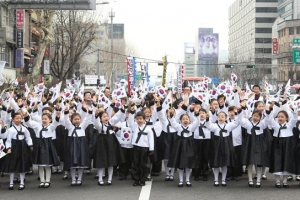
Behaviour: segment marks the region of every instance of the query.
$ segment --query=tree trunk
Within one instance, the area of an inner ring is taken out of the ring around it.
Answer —
[[[40,69],[42,65],[45,50],[48,44],[52,42],[53,36],[53,22],[55,11],[51,10],[52,11],[47,11],[37,10],[36,12],[38,19],[39,24],[38,22],[37,28],[41,35],[39,43],[39,48],[37,54],[37,55],[34,61],[32,74],[29,75],[29,81],[28,83],[30,88],[33,88],[34,85],[38,84],[41,73],[40,74]]]

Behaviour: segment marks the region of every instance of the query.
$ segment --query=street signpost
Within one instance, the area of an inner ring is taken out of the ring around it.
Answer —
[[[293,49],[293,63],[298,64],[300,64],[300,49]]]

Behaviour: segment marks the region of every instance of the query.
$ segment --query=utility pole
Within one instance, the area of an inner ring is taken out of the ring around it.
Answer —
[[[97,73],[98,77],[97,81],[97,85],[100,85],[101,82],[100,77],[100,49],[98,49],[97,58],[98,56],[98,64]]]
[[[109,16],[111,19],[111,28],[110,32],[111,30],[110,36],[111,34],[111,51],[110,49],[111,57],[111,66],[112,74],[111,81],[112,79],[111,84],[111,88],[112,90],[115,82],[115,71],[113,59],[114,54],[113,53],[113,36],[114,38],[113,33],[113,19],[115,16],[115,11],[114,13],[112,7],[110,13],[109,11]]]

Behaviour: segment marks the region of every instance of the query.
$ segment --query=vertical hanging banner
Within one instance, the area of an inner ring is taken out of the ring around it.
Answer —
[[[180,64],[178,64],[176,65],[177,75],[177,83],[178,93],[181,94],[182,92],[183,77],[184,75],[184,65]]]
[[[141,77],[143,81],[144,83],[146,79],[146,73],[145,69],[146,67],[146,63],[140,63],[141,73]]]
[[[163,56],[165,57],[162,57],[163,65],[163,73],[162,82],[162,86],[165,87],[166,85],[166,79],[167,65],[168,64],[167,61],[167,56]]]
[[[146,80],[149,85],[150,82],[150,78],[148,70],[148,63],[145,63],[145,72]]]
[[[127,79],[128,83],[128,93],[130,94],[132,88],[134,87],[136,79],[135,77],[136,71],[135,58],[131,57],[127,57],[126,59],[127,67],[128,81]]]
[[[24,9],[17,9],[16,12],[16,28],[19,29],[24,29],[24,25],[25,11]]]

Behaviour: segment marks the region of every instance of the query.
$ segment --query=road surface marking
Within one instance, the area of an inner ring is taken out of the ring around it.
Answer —
[[[152,182],[153,180],[149,181],[147,181],[145,186],[142,187],[141,192],[139,198],[139,200],[149,200],[151,191]]]

